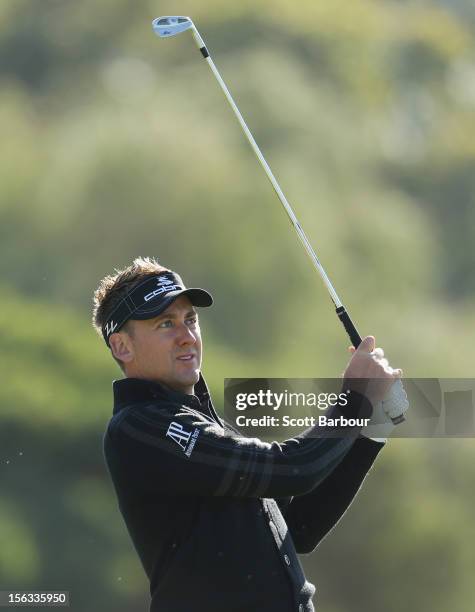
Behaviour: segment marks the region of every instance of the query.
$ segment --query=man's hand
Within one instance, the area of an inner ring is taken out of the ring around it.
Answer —
[[[392,419],[405,414],[409,407],[408,398],[400,378],[394,382],[384,400],[378,403],[374,408],[372,417],[369,424],[361,430],[361,434],[366,437],[370,438],[379,442],[385,442],[395,426]]]
[[[365,337],[358,348],[350,347],[352,357],[344,373],[344,388],[353,389],[365,395],[371,402],[373,406],[373,414],[369,425],[362,429],[361,434],[377,441],[384,442],[394,427],[392,419],[405,413],[409,406],[406,393],[401,381],[402,369],[392,369],[384,355],[384,351],[380,348],[374,348],[375,340],[372,336]]]
[[[374,408],[385,398],[396,380],[400,379],[402,373],[402,369],[393,369],[384,357],[384,351],[380,348],[375,348],[375,338],[372,336],[367,336],[362,341],[358,348],[350,347],[352,353],[352,357],[343,375],[344,380],[343,388],[346,389],[354,390],[366,396],[371,402]]]

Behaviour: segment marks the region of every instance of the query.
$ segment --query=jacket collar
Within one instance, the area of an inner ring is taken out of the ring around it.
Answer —
[[[113,381],[113,391],[114,401],[113,414],[117,413],[123,408],[129,405],[140,403],[162,401],[167,401],[184,405],[200,410],[210,415],[221,425],[221,422],[214,409],[206,383],[200,372],[199,380],[194,387],[194,395],[186,394],[168,389],[160,383],[143,379],[133,378],[125,378]]]

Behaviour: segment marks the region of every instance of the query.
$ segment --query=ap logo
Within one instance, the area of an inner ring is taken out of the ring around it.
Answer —
[[[195,428],[193,432],[189,431],[186,431],[182,424],[175,422],[171,422],[165,436],[170,438],[179,445],[187,457],[190,457],[200,432],[199,428]]]

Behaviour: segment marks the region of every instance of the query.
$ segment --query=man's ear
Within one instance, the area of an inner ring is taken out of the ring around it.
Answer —
[[[125,363],[131,362],[134,358],[134,353],[133,344],[129,335],[125,332],[116,332],[111,335],[109,339],[111,349],[113,356]]]

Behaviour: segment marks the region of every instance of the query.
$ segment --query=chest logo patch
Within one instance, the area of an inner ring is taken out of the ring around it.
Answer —
[[[187,457],[190,457],[199,434],[200,430],[196,428],[192,431],[186,431],[182,424],[175,422],[171,422],[167,431],[166,436],[169,437],[180,446]]]

